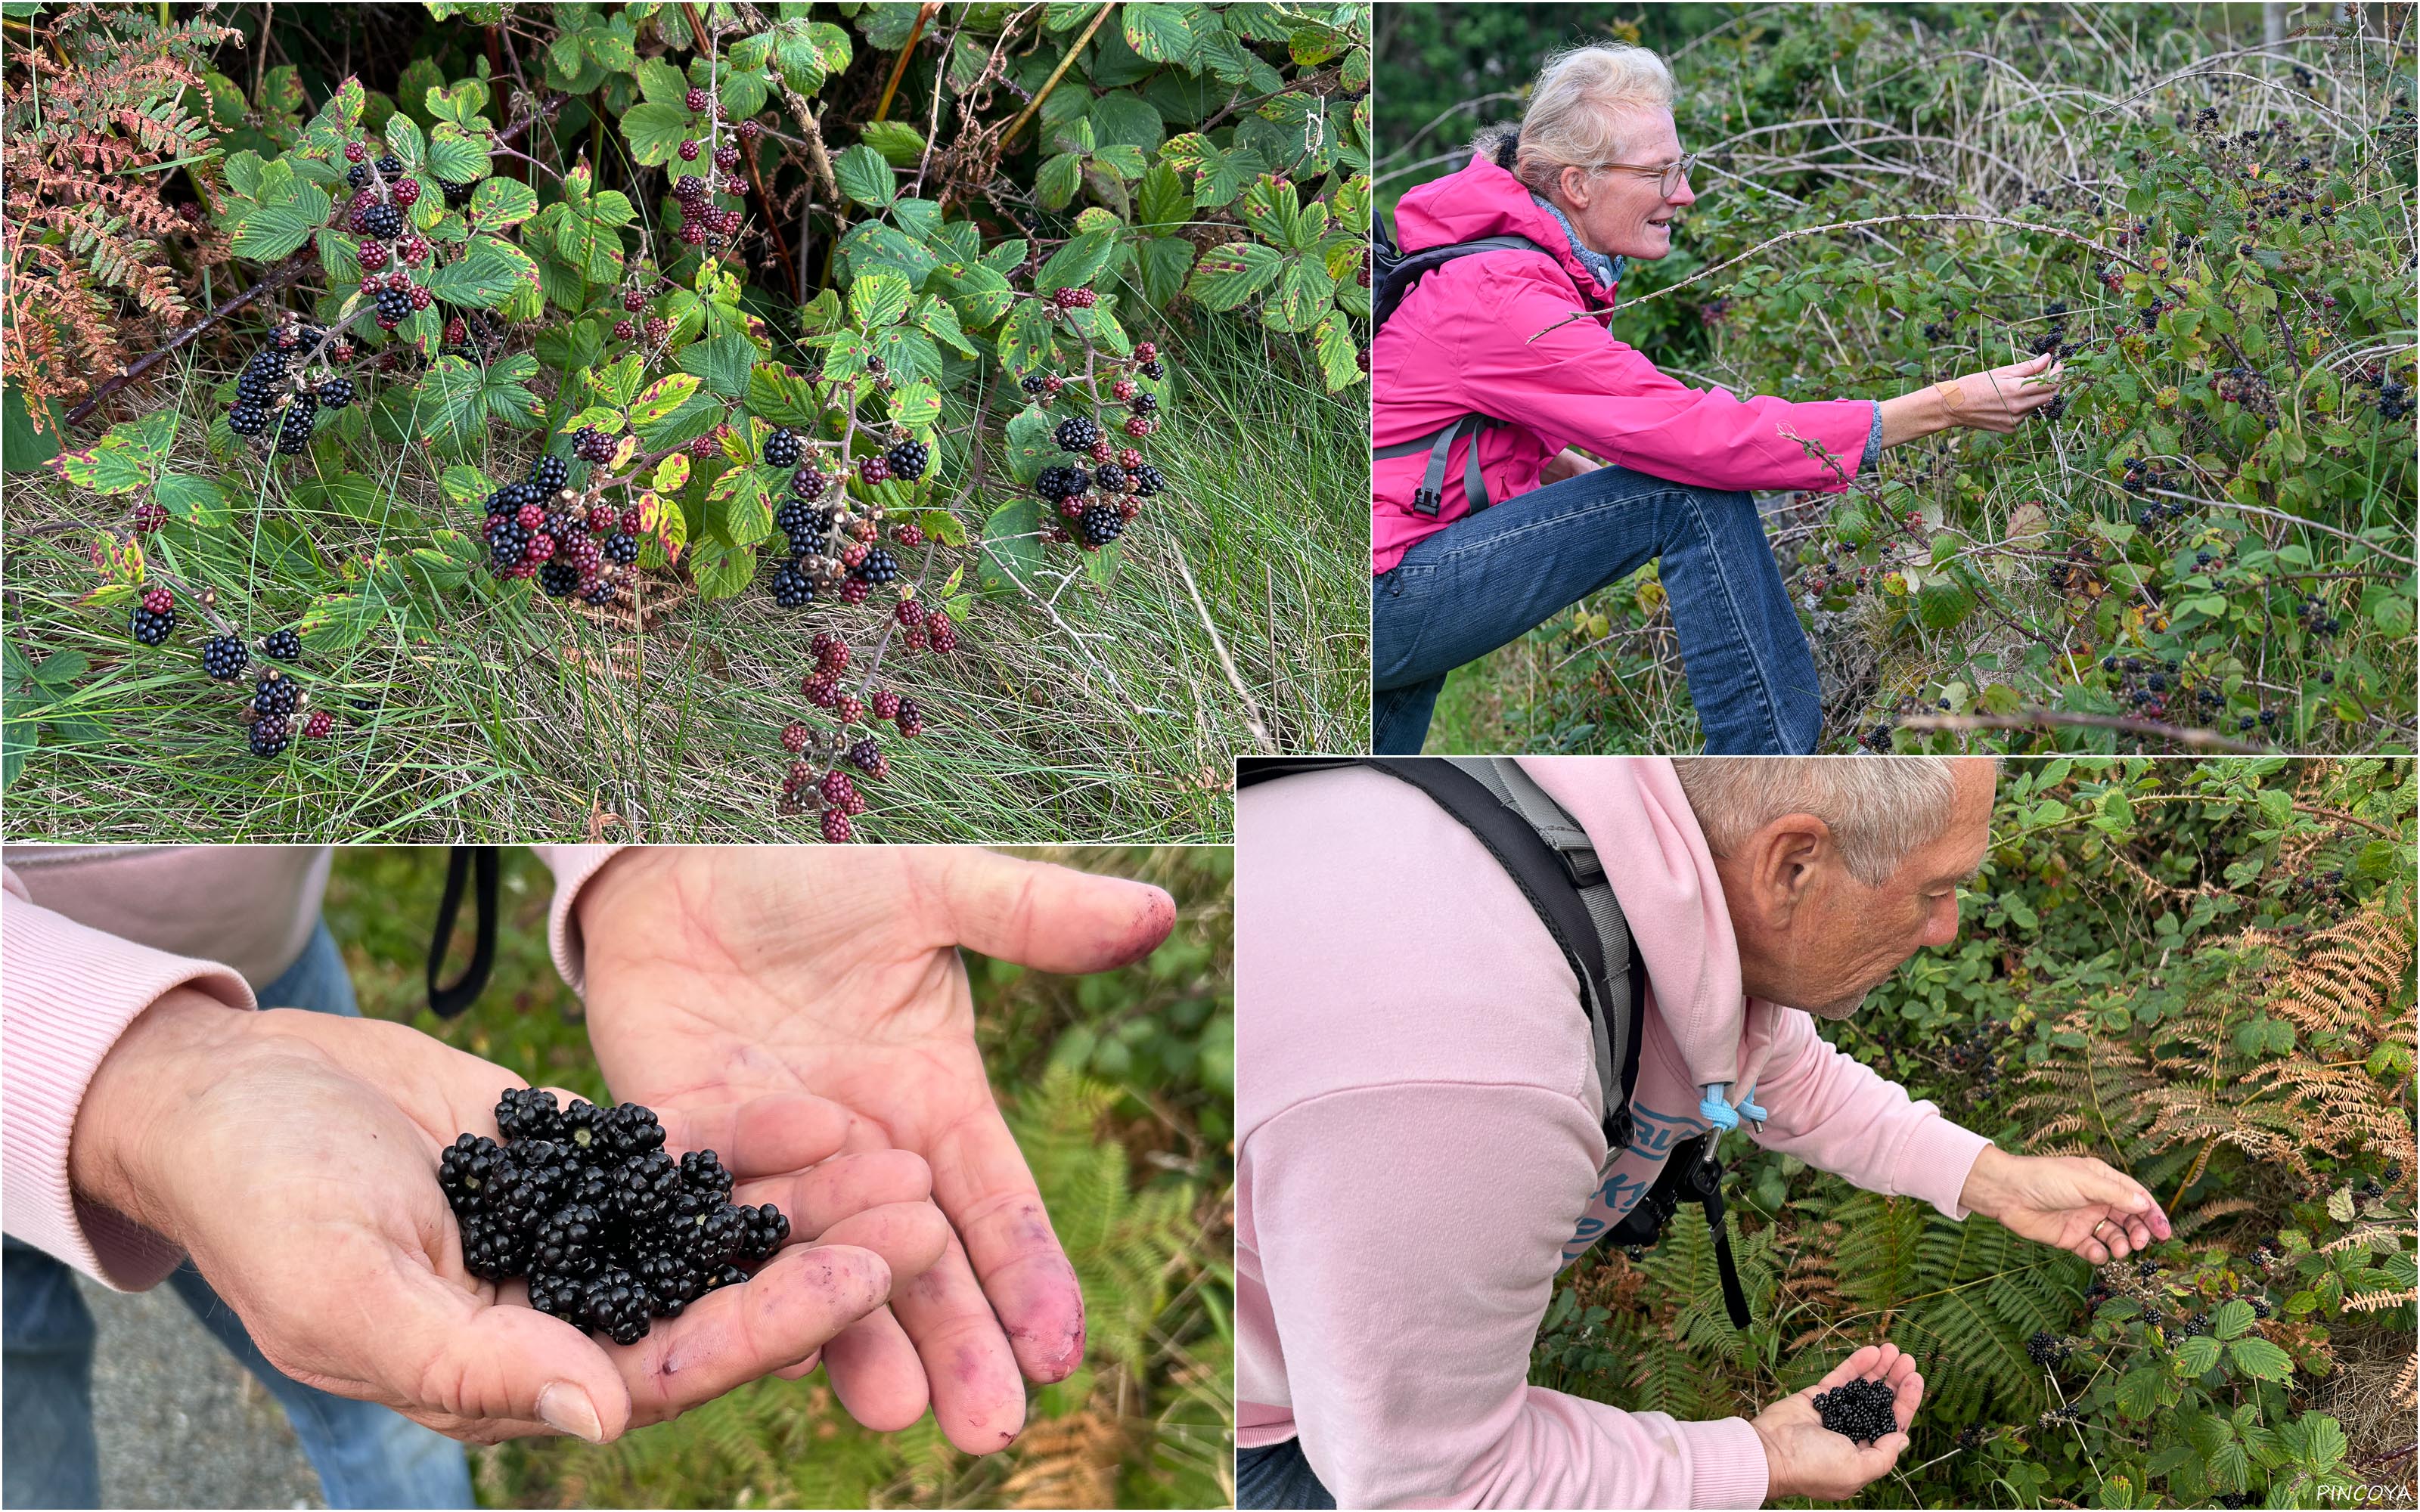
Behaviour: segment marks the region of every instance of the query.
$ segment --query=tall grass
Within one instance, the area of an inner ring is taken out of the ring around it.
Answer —
[[[442,617],[395,612],[340,657],[308,655],[298,675],[338,717],[337,735],[264,763],[246,753],[234,698],[204,682],[192,643],[208,630],[186,607],[171,646],[144,652],[127,638],[124,612],[83,603],[98,580],[86,547],[129,501],[82,497],[46,473],[9,490],[6,635],[29,662],[72,651],[90,663],[64,700],[37,708],[10,688],[11,744],[41,736],[8,795],[12,837],[85,840],[788,840],[814,836],[814,817],[777,819],[782,727],[801,713],[806,635],[830,618],[780,611],[759,587],[721,602],[680,601],[639,637],[534,597],[490,595],[483,579],[437,598]],[[1203,841],[1229,835],[1230,759],[1239,751],[1356,748],[1368,722],[1365,588],[1366,389],[1325,394],[1296,341],[1216,319],[1162,337],[1172,382],[1151,455],[1172,483],[1121,541],[1112,580],[1049,575],[979,606],[954,656],[890,660],[885,679],[929,710],[924,737],[889,743],[892,776],[869,789],[862,832],[886,841]],[[256,635],[297,621],[318,593],[346,586],[346,564],[378,552],[407,552],[440,527],[472,530],[475,517],[442,500],[425,458],[364,439],[345,460],[381,484],[375,501],[309,505],[285,484],[253,473],[253,507],[205,538],[176,525],[147,540],[163,566],[217,591],[220,611]],[[175,392],[185,417],[173,467],[218,475],[200,444],[223,372],[189,364]],[[516,476],[528,456],[517,450],[478,460],[491,476]]]

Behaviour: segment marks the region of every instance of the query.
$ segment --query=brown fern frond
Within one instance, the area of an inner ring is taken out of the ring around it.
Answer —
[[[2172,1221],[2173,1231],[2179,1236],[2188,1235],[2223,1217],[2243,1212],[2259,1211],[2261,1204],[2248,1197],[2228,1197],[2199,1204],[2188,1213]]]
[[[1113,1412],[1097,1400],[1081,1413],[1031,1425],[1020,1440],[1017,1469],[1002,1483],[1001,1491],[1011,1505],[1021,1507],[1108,1507],[1117,1505],[1117,1474],[1126,1444],[1126,1430]]]

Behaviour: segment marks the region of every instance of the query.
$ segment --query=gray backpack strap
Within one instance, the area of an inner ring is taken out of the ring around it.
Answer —
[[[1508,424],[1504,420],[1474,412],[1464,415],[1438,430],[1415,440],[1375,449],[1373,456],[1383,459],[1426,452],[1430,457],[1421,481],[1414,495],[1414,512],[1432,518],[1441,510],[1443,483],[1451,444],[1466,435],[1472,440],[1466,458],[1465,480],[1466,498],[1473,514],[1492,503],[1485,487],[1477,451],[1477,437],[1481,432]]]
[[[1627,1103],[1636,1074],[1637,1021],[1643,981],[1637,979],[1637,959],[1626,919],[1591,841],[1582,826],[1509,757],[1456,757],[1445,759],[1485,787],[1498,800],[1527,822],[1560,858],[1602,945],[1606,970],[1602,994],[1594,983],[1582,983],[1591,1007],[1591,1035],[1607,1130],[1625,1134],[1612,1142],[1615,1149],[1626,1148],[1631,1122]]]

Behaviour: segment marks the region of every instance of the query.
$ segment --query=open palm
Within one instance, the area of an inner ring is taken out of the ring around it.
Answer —
[[[939,1251],[940,1225],[918,1223],[920,1204],[866,1205],[858,1174],[830,1162],[845,1122],[803,1098],[709,1109],[688,1120],[667,1119],[668,1143],[712,1140],[735,1173],[814,1215],[830,1237],[853,1221],[855,1243],[791,1243],[748,1285],[717,1289],[630,1347],[608,1345],[528,1305],[525,1282],[486,1282],[464,1270],[458,1227],[435,1178],[440,1151],[460,1130],[494,1134],[493,1103],[518,1077],[400,1025],[280,1009],[247,1016],[237,1044],[178,1111],[173,1139],[162,1140],[151,1223],[182,1245],[278,1369],[335,1395],[376,1400],[455,1438],[482,1443],[562,1429],[603,1442],[809,1358],[834,1335],[881,1304],[892,1284],[884,1248],[913,1268]]]
[[[845,1146],[870,1159],[890,1149],[922,1157],[954,1237],[932,1269],[897,1288],[889,1307],[834,1339],[822,1355],[836,1391],[858,1420],[880,1430],[907,1427],[930,1405],[951,1443],[977,1454],[1005,1446],[1024,1423],[1024,1380],[1059,1381],[1080,1363],[1084,1339],[1083,1299],[1031,1175],[996,1106],[975,1042],[970,995],[957,946],[1051,971],[1103,970],[1149,953],[1173,923],[1172,903],[1160,889],[964,848],[693,849],[655,847],[618,856],[582,889],[579,908],[591,1040],[615,1095],[666,1109],[803,1092],[842,1103],[857,1117]]]

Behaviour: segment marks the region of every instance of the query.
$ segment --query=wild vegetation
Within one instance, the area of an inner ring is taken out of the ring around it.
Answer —
[[[1533,1359],[1532,1381],[1626,1407],[1696,1418],[1745,1414],[1811,1381],[1863,1343],[1891,1341],[1919,1359],[1929,1388],[1901,1466],[1856,1499],[1864,1506],[2318,1506],[2412,1496],[2415,1347],[2414,871],[2420,785],[2403,760],[2059,758],[2013,761],[2002,779],[1988,859],[1962,899],[1960,939],[1912,960],[1848,1021],[1822,1026],[1831,1042],[2012,1152],[2093,1154],[2144,1181],[2172,1218],[2175,1239],[2104,1267],[2019,1239],[1979,1214],[1953,1224],[1916,1199],[1878,1197],[1739,1137],[1727,1141],[1732,1242],[1755,1320],[1744,1333],[1729,1323],[1706,1225],[1688,1208],[1638,1257],[1592,1251],[1561,1277]]]
[[[5,771],[21,832],[70,836],[786,838],[1218,838],[1232,751],[1326,747],[1366,720],[1364,628],[1345,589],[1366,454],[1367,9],[1299,5],[437,5],[405,8],[203,8],[182,20],[85,4],[8,18],[11,171],[37,191],[8,200],[9,703]]]
[[[1019,853],[1161,885],[1178,903],[1175,933],[1145,962],[1100,976],[1058,979],[986,959],[970,960],[978,1031],[990,1076],[1082,1282],[1090,1326],[1086,1365],[1071,1378],[1033,1393],[1026,1430],[1004,1453],[977,1458],[953,1450],[931,1421],[888,1436],[854,1425],[819,1375],[795,1383],[769,1379],[600,1449],[566,1440],[523,1440],[473,1453],[482,1504],[511,1506],[1213,1506],[1232,1504],[1233,1374],[1230,1123],[1233,1076],[1231,857],[1223,847]],[[365,847],[337,852],[326,911],[368,1014],[405,1022],[531,1079],[597,1098],[606,1093],[580,1020],[580,1003],[555,974],[545,941],[550,875],[535,858],[515,850],[504,855],[496,974],[481,1001],[459,1018],[442,1021],[427,1010],[424,962],[445,869],[427,851]]]
[[[1676,69],[1683,148],[1701,154],[1671,257],[1629,265],[1609,331],[1686,383],[1796,399],[1883,397],[2055,348],[2067,365],[2066,397],[2010,437],[1956,430],[1896,448],[1845,493],[1760,499],[1823,678],[1824,749],[2225,749],[2408,751],[2414,746],[2414,50],[2409,7],[1920,6],[1411,8],[1380,16],[1382,91],[1380,199],[1456,166],[1475,124],[1519,115],[1528,76],[1553,46],[1607,35],[1657,46]],[[1432,749],[1691,749],[1699,741],[1662,589],[1651,565],[1452,678],[1441,701]]]

